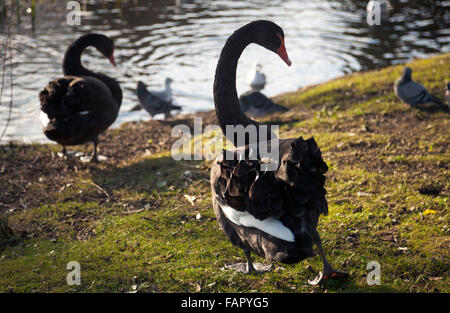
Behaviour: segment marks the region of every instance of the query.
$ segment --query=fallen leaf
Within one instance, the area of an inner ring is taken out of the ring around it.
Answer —
[[[431,209],[428,209],[424,211],[423,214],[424,215],[435,214],[439,212]]]
[[[194,200],[195,202],[196,198],[195,196],[191,196],[186,194],[184,196],[191,204],[193,206],[195,205]]]

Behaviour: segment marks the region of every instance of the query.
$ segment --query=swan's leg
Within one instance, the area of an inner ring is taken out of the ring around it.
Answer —
[[[251,259],[251,253],[249,249],[244,249],[244,253],[246,257],[247,261],[246,263],[238,263],[229,265],[225,265],[225,268],[237,271],[238,272],[246,274],[258,273],[264,273],[270,271],[272,267],[272,264],[253,263]]]
[[[247,261],[247,273],[250,274],[254,272],[256,272],[255,267],[254,269],[253,263],[251,259],[251,253],[249,249],[244,249],[244,253],[246,257]]]
[[[61,158],[67,159],[69,156],[68,152],[67,151],[65,146],[63,144],[62,149],[61,151],[56,154]]]
[[[98,159],[97,151],[98,141],[98,136],[94,138],[93,141],[94,146],[93,153],[91,158],[91,162],[96,162],[100,161]]]
[[[325,280],[330,278],[346,276],[348,273],[336,270],[334,270],[330,263],[328,261],[322,248],[321,241],[320,237],[317,231],[314,228],[313,233],[313,239],[317,246],[323,263],[323,269],[319,274],[317,277],[312,280],[308,280],[309,284],[314,285],[320,284],[321,283]]]

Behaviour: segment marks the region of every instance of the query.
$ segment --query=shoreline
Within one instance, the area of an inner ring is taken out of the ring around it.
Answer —
[[[302,87],[300,87],[295,90],[285,92],[269,97],[271,100],[285,102],[285,98],[292,94],[298,94],[323,85],[332,83],[336,81],[347,79],[349,77],[354,77],[360,75],[364,75],[379,71],[384,68],[375,69],[363,71],[359,71],[342,75],[319,83],[307,85]],[[15,144],[21,144],[25,145],[40,144],[48,145],[57,144],[49,140],[42,134],[43,138],[40,140],[17,139],[3,140],[0,142],[0,146],[7,145],[11,142]],[[180,120],[185,120],[185,117],[197,116],[201,116],[204,114],[210,114],[216,110],[212,109],[210,110],[199,111],[192,113],[176,114],[170,119],[171,121]],[[113,126],[116,122],[102,134],[99,136],[104,136],[106,132],[124,127],[128,124],[139,123],[144,123],[148,121],[144,118],[143,120],[129,121],[125,121],[118,125]],[[424,59],[416,58],[412,59],[410,62],[398,65],[392,65],[385,68],[388,68],[405,65],[411,62],[429,59],[437,57],[441,55],[445,55],[450,53],[443,53],[441,54],[433,54]],[[122,113],[129,113],[132,111],[125,111]],[[161,121],[164,119],[158,119],[155,121]],[[146,114],[147,115],[149,119],[150,115]],[[277,114],[273,115],[277,117]]]

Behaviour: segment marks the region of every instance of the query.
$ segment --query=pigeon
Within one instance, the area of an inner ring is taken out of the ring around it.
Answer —
[[[172,93],[171,84],[173,81],[172,79],[167,77],[165,80],[165,89],[161,91],[151,91],[153,94],[164,100],[168,102],[172,102]]]
[[[405,103],[410,105],[414,107],[419,104],[423,104],[431,102],[440,104],[443,102],[437,98],[429,93],[423,85],[419,83],[412,80],[412,69],[408,67],[405,67],[403,74],[395,83],[394,90],[397,96]]]
[[[447,105],[450,109],[450,82],[448,83],[447,84],[447,88],[445,93],[445,97],[447,102]]]
[[[242,110],[246,113],[254,117],[261,117],[271,113],[288,111],[288,109],[280,105],[276,104],[259,91],[252,90],[247,92],[240,96],[239,100],[241,105]]]
[[[262,67],[259,63],[255,63],[254,69],[250,70],[247,74],[246,81],[250,86],[252,90],[257,91],[264,89],[266,81],[265,75],[262,71]]]
[[[167,101],[158,96],[153,92],[148,91],[145,84],[143,82],[139,81],[137,85],[137,94],[139,101],[140,105],[150,114],[152,119],[156,115],[162,113],[164,114],[166,119],[171,116],[170,111],[175,110],[181,110],[180,106],[173,105],[171,101]]]

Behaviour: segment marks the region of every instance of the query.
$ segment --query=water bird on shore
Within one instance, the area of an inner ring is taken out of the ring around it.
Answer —
[[[94,145],[92,156],[82,160],[97,162],[99,159],[97,154],[98,138],[99,134],[106,130],[116,119],[122,102],[122,91],[118,81],[104,74],[91,71],[85,68],[81,63],[81,55],[86,48],[90,46],[94,47],[115,66],[114,51],[114,45],[112,40],[104,35],[91,33],[80,37],[69,46],[64,54],[63,67],[64,77],[58,78],[50,82],[39,94],[41,109],[41,119],[44,133],[50,140],[55,141],[63,146],[62,153],[67,156],[66,146],[83,144],[92,141]]]
[[[247,262],[230,265],[226,267],[245,273],[270,271],[270,265],[254,264],[251,259],[251,251],[269,260],[286,263],[295,263],[313,255],[313,244],[317,244],[323,263],[323,270],[310,284],[317,284],[328,278],[346,275],[346,273],[334,270],[327,260],[321,246],[321,240],[316,228],[320,215],[329,213],[324,187],[325,179],[324,175],[328,168],[321,156],[321,152],[313,137],[305,140],[302,138],[280,139],[278,143],[272,140],[274,135],[268,130],[269,139],[267,143],[270,149],[279,148],[279,155],[276,161],[276,171],[263,170],[262,166],[267,160],[259,155],[249,144],[256,144],[256,150],[260,149],[261,141],[247,137],[245,144],[233,152],[225,152],[215,160],[212,166],[210,179],[214,211],[219,225],[232,243],[244,251]],[[261,124],[248,118],[241,109],[236,90],[236,70],[239,58],[246,46],[255,43],[278,54],[287,65],[291,65],[285,46],[283,30],[273,22],[260,20],[252,22],[235,31],[225,43],[217,65],[214,84],[214,99],[217,118],[224,133],[236,145],[235,134],[227,134],[226,126],[260,126]]]
[[[262,71],[262,67],[260,63],[256,63],[253,69],[252,69],[248,72],[246,77],[246,81],[250,86],[252,90],[257,91],[264,89],[266,83],[266,79],[265,75]]]
[[[156,91],[152,90],[151,92],[155,95],[167,102],[172,102],[172,93],[171,84],[173,81],[171,78],[167,77],[166,76],[165,83],[165,89],[160,91]]]
[[[289,110],[286,107],[276,104],[270,99],[260,92],[261,91],[250,90],[239,97],[240,104],[243,111],[247,114],[253,117],[262,117],[266,115],[278,112],[285,112]]]
[[[399,99],[413,107],[415,107],[419,104],[424,104],[432,102],[440,104],[442,103],[442,101],[429,93],[423,85],[419,83],[412,80],[412,69],[409,67],[405,67],[403,73],[401,77],[397,79],[394,86],[394,90]]]
[[[256,63],[253,69],[249,71],[246,78],[246,82],[250,85],[251,89],[247,92],[241,95],[239,98],[242,110],[249,115],[253,117],[262,117],[269,114],[277,112],[284,112],[289,110],[281,105],[276,104],[262,93],[261,90],[264,89],[266,82],[266,77],[262,70],[262,66],[258,63]]]
[[[139,102],[142,108],[143,108],[150,114],[152,119],[156,115],[162,113],[165,115],[165,119],[171,116],[171,111],[176,110],[181,110],[181,106],[173,105],[172,101],[168,101],[159,96],[155,93],[147,90],[146,86],[143,82],[139,81],[137,85],[137,94]],[[166,89],[169,84],[170,88],[170,80],[168,84],[166,79]],[[171,97],[171,91],[170,93],[170,99]]]

